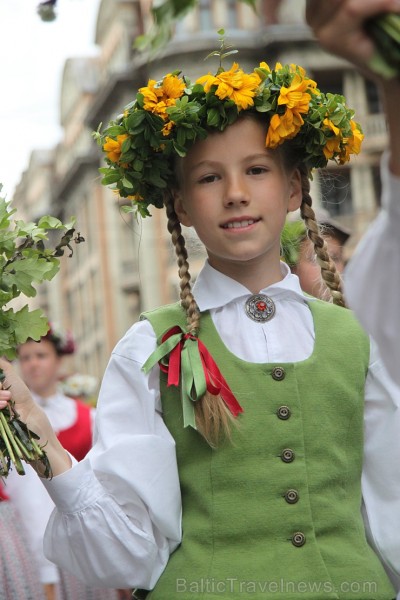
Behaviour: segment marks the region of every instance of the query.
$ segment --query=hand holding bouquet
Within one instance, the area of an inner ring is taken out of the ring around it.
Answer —
[[[365,25],[366,30],[375,43],[376,49],[369,63],[369,67],[379,75],[388,78],[399,77],[400,73],[400,14],[388,13],[369,19]]]
[[[327,51],[343,57],[352,62],[371,75],[386,79],[391,79],[400,76],[400,1],[394,0],[306,0],[306,20],[312,29],[318,40]]]
[[[48,323],[41,310],[30,311],[27,303],[16,311],[10,304],[13,300],[21,295],[32,297],[37,294],[33,285],[53,278],[59,270],[59,259],[67,248],[72,252],[71,243],[84,241],[78,233],[75,237],[74,220],[66,224],[51,216],[42,217],[38,223],[26,223],[22,221],[13,221],[12,216],[14,212],[3,198],[0,198],[0,355],[11,361],[16,355],[17,347],[28,339],[38,340],[45,335],[49,327]],[[38,436],[24,424],[25,414],[21,421],[12,399],[6,408],[0,411],[0,477],[6,477],[13,464],[20,475],[25,473],[22,461],[37,463],[41,474],[46,477],[51,476],[50,469],[44,449],[37,442]],[[27,388],[16,377],[10,390],[15,398],[20,393],[21,407],[28,406],[26,414],[34,424],[34,409]],[[60,232],[60,241],[53,248],[47,247],[48,231]],[[0,389],[9,389],[9,378],[4,372],[7,368],[7,362],[4,362],[4,370],[0,367]]]

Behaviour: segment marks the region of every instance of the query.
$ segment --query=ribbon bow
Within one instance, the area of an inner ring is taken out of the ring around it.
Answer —
[[[197,337],[190,333],[186,333],[178,326],[174,326],[163,335],[156,350],[149,357],[142,368],[146,374],[158,362],[161,370],[167,374],[167,385],[181,386],[181,394],[184,423],[184,427],[190,426],[196,429],[194,407],[193,403],[202,398],[207,391],[214,395],[220,395],[233,416],[237,417],[243,410],[233,394],[214,360],[204,344]]]

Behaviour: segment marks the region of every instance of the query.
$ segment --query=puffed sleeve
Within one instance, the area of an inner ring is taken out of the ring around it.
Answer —
[[[376,346],[372,343],[370,365],[366,384],[365,407],[365,428],[364,461],[362,477],[362,489],[367,535],[371,544],[379,555],[398,592],[400,592],[400,430],[400,388],[393,382],[378,356]]]
[[[346,299],[363,326],[373,337],[377,343],[384,363],[394,381],[400,385],[400,312],[399,308],[400,286],[400,177],[396,177],[390,173],[388,166],[389,154],[385,153],[382,158],[381,168],[382,190],[382,210],[362,238],[348,264],[345,271],[344,286]]]
[[[162,420],[159,387],[159,370],[156,366],[147,377],[140,368],[156,346],[155,334],[147,320],[133,326],[118,344],[113,352],[102,383],[97,408],[93,448],[85,459],[66,472],[44,483],[56,505],[48,524],[44,543],[46,556],[60,566],[75,573],[77,577],[92,585],[120,588],[136,587],[152,589],[166,565],[170,554],[179,544],[181,537],[181,500],[174,441]]]

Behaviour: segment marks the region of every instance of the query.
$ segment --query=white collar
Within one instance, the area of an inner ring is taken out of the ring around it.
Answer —
[[[231,302],[248,297],[253,293],[243,285],[213,268],[207,259],[199,274],[193,287],[193,293],[200,310],[202,312],[207,310],[220,308]],[[308,302],[314,298],[305,295],[301,289],[298,277],[292,273],[286,263],[280,262],[283,279],[259,291],[277,300],[283,299],[287,300],[289,299],[304,303]]]

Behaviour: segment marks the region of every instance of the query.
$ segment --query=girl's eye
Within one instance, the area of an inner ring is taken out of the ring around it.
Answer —
[[[249,169],[249,173],[253,175],[257,175],[266,173],[268,169],[266,167],[262,166],[254,166]]]
[[[203,184],[211,183],[215,182],[218,178],[218,176],[213,174],[211,174],[200,178],[198,182],[198,183]]]

